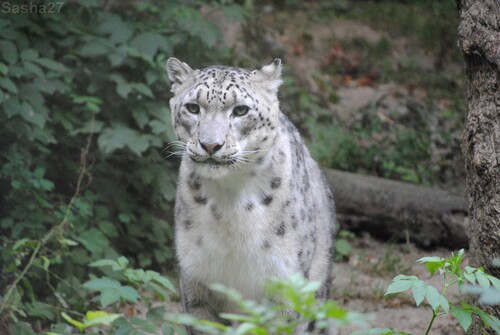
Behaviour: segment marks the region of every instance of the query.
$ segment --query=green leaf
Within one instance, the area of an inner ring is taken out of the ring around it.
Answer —
[[[130,45],[134,48],[138,50],[142,53],[152,58],[156,55],[159,46],[164,43],[165,37],[157,33],[151,32],[146,32],[140,34],[136,36],[130,41]]]
[[[14,116],[18,115],[28,122],[38,127],[42,128],[45,124],[47,120],[45,116],[33,110],[32,105],[25,101],[21,101],[11,98],[3,102],[3,108],[8,118],[12,118]]]
[[[74,238],[79,242],[88,250],[94,255],[101,255],[108,246],[108,240],[105,236],[98,228],[92,228],[82,233],[77,237]]]
[[[69,70],[67,67],[60,63],[48,58],[36,58],[32,60],[32,61],[37,63],[42,66],[50,70],[56,71],[59,72],[68,72]]]
[[[3,60],[5,60],[8,64],[12,65],[16,63],[18,59],[18,54],[16,45],[10,41],[2,40],[0,40],[0,52],[2,56]]]
[[[93,133],[97,133],[101,131],[104,126],[104,122],[97,120],[90,120],[92,121],[85,122],[81,128],[75,129],[69,132],[73,136],[81,133],[86,134]]]
[[[162,276],[159,276],[154,278],[154,280],[160,284],[165,288],[175,293],[176,291],[175,287],[170,280]]]
[[[111,48],[100,40],[95,39],[88,42],[82,46],[78,52],[81,56],[87,57],[91,57],[103,55],[107,55],[110,51],[111,53]]]
[[[152,120],[149,122],[149,126],[150,126],[152,131],[155,135],[159,135],[164,134],[169,130],[169,124],[166,122],[162,120],[158,120],[154,119],[156,120]]]
[[[125,213],[119,213],[118,218],[121,222],[126,223],[130,223],[132,219],[132,218],[129,214]]]
[[[425,264],[427,269],[430,273],[432,275],[434,275],[436,271],[440,268],[444,266],[445,262],[446,261],[442,258],[435,256],[431,257],[424,257],[417,260],[417,262],[421,264]]]
[[[49,305],[38,301],[32,301],[34,302],[25,304],[26,310],[28,314],[30,317],[45,318],[43,319],[54,321],[56,315],[55,314],[53,310],[52,306]]]
[[[399,275],[393,279],[393,281],[386,290],[385,295],[398,293],[403,292],[411,288],[418,278],[414,276],[409,276]]]
[[[108,315],[110,314],[104,311],[87,311],[87,312],[85,315],[86,320],[91,321],[97,318],[103,317]]]
[[[24,322],[12,322],[10,326],[9,328],[8,326],[9,333],[14,335],[37,335],[37,333],[33,331],[32,327],[28,324]],[[20,314],[22,317],[23,313],[22,310],[19,309],[15,311]]]
[[[86,316],[87,322],[85,322],[85,328],[88,328],[99,325],[110,325],[117,319],[121,317],[121,314],[112,314],[102,311],[87,311]]]
[[[104,11],[99,13],[100,18],[101,22],[97,28],[98,31],[110,35],[109,40],[114,44],[123,43],[127,41],[132,35],[133,31],[128,23],[124,22],[122,18],[118,14],[112,13],[108,11]]]
[[[426,290],[426,296],[425,294],[426,299],[431,306],[434,311],[437,311],[442,301],[442,295],[438,292],[436,288],[430,285],[427,285]]]
[[[127,146],[132,152],[139,156],[149,148],[153,139],[155,139],[150,135],[145,135],[139,134],[134,138],[132,138],[129,142],[128,140]]]
[[[476,272],[475,274],[476,269],[468,266],[464,268],[466,269],[465,270],[463,274],[466,279],[473,284],[477,283],[476,282]]]
[[[101,292],[100,298],[100,302],[103,307],[105,307],[110,305],[119,301],[121,297],[119,290],[115,288],[110,288]]]
[[[487,276],[483,271],[478,270],[477,272],[476,270],[476,277],[479,284],[480,285],[484,288],[486,288],[486,289],[490,287],[490,281]]]
[[[167,201],[171,201],[175,198],[176,190],[176,184],[172,177],[172,176],[171,172],[170,174],[167,169],[165,169],[159,173],[158,174],[156,178],[157,185],[160,192],[163,198]]]
[[[139,297],[138,293],[133,287],[129,286],[121,286],[118,290],[119,293],[121,297],[122,298],[133,303],[137,302],[137,301]]]
[[[121,287],[121,284],[117,281],[113,279],[105,277],[101,278],[98,278],[92,279],[84,283],[83,286],[86,289],[92,291],[104,291],[113,289],[117,289]]]
[[[493,276],[489,275],[487,275],[487,277],[490,281],[493,286],[496,290],[500,291],[500,279],[497,278]]]
[[[91,102],[86,103],[85,105],[91,112],[96,113],[100,112],[100,110],[101,110],[99,105]]]
[[[69,239],[65,238],[61,238],[57,241],[63,245],[70,246],[75,246],[79,245],[76,241]]]
[[[500,333],[500,320],[494,316],[487,313],[478,308],[477,307],[474,311],[481,319],[485,325],[490,327],[495,330],[499,335]]]
[[[154,307],[149,309],[146,315],[146,319],[149,321],[157,323],[160,322],[164,321],[164,316],[167,312],[166,311],[165,306],[160,306],[158,307]]]
[[[100,105],[102,104],[102,100],[98,97],[94,96],[88,96],[72,95],[72,101],[77,104],[83,104],[92,103]]]
[[[121,83],[117,83],[116,91],[121,97],[126,98],[131,91],[132,90],[132,86],[129,84],[125,82],[119,82]]]
[[[441,307],[445,313],[449,313],[449,310],[450,308],[448,300],[442,295],[440,295],[440,301],[439,303]]]
[[[304,286],[300,288],[299,292],[300,294],[304,294],[313,293],[319,290],[321,286],[321,282],[317,281],[310,281]]]
[[[412,294],[414,299],[417,306],[419,306],[423,300],[426,294],[426,287],[427,285],[421,280],[417,280],[412,287]]]
[[[111,266],[109,267],[116,265],[116,261],[114,260],[106,259],[102,259],[100,260],[99,260],[89,264],[90,267],[100,267]]]
[[[131,84],[132,88],[137,92],[150,98],[154,98],[154,96],[150,88],[146,85],[142,83],[135,83]]]
[[[61,315],[66,322],[70,324],[76,328],[81,332],[85,329],[85,325],[81,322],[73,319],[67,314],[64,312],[62,312]]]
[[[26,69],[40,78],[44,79],[45,78],[45,74],[43,70],[37,65],[32,62],[27,61],[23,62],[23,63]]]
[[[17,251],[26,247],[28,247],[32,249],[37,245],[36,241],[27,238],[23,238],[21,239],[16,241],[12,247],[13,252],[14,251]]]
[[[335,246],[335,249],[340,255],[345,256],[349,255],[352,251],[352,247],[350,243],[345,239],[344,239],[340,238],[342,239],[337,239]]]
[[[167,290],[166,290],[162,287],[154,282],[150,282],[146,285],[150,288],[159,296],[160,300],[164,301],[165,300],[169,297],[169,294]]]
[[[4,63],[0,62],[0,73],[1,75],[5,75],[7,74],[9,70],[7,66]]]
[[[239,325],[236,330],[235,335],[252,334],[252,331],[259,327],[252,322],[244,322],[240,324]]]
[[[129,264],[129,262],[127,258],[123,256],[121,256],[117,259],[117,263],[120,267],[120,269],[126,269]]]
[[[460,306],[455,305],[451,305],[451,312],[456,319],[464,330],[464,332],[468,330],[472,322],[472,312],[466,310]]]
[[[50,80],[44,80],[40,78],[36,78],[33,83],[43,92],[45,93],[52,94],[57,91],[58,92],[63,93],[68,92],[69,88],[68,84],[56,79]]]
[[[433,263],[444,262],[444,259],[440,257],[436,256],[432,256],[428,257],[423,257],[415,261],[422,264],[431,262]]]
[[[25,49],[21,52],[20,56],[22,60],[33,60],[37,58],[38,58],[38,50],[33,49],[29,48],[30,49]]]
[[[113,52],[108,54],[108,59],[111,65],[112,66],[114,67],[122,65],[124,61],[126,58],[126,54],[121,53],[117,52]]]
[[[98,139],[98,144],[100,148],[104,153],[108,154],[118,149],[121,149],[125,147],[130,138],[135,137],[136,135],[135,131],[122,125],[116,125],[115,127],[104,129]]]
[[[17,87],[11,79],[7,77],[1,77],[0,80],[0,87],[4,89],[9,92],[17,94],[18,92]]]
[[[220,37],[220,32],[215,24],[205,19],[198,10],[187,7],[178,7],[174,9],[172,14],[180,28],[192,36],[198,37],[208,48],[214,47]]]

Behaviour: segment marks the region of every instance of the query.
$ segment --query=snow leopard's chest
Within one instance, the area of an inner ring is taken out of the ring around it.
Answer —
[[[182,262],[186,271],[200,282],[209,283],[221,283],[237,289],[247,297],[256,298],[262,294],[263,283],[273,277],[285,277],[299,270],[295,249],[296,234],[292,231],[286,231],[283,222],[292,215],[286,208],[290,206],[289,194],[291,190],[285,185],[281,185],[288,174],[285,169],[281,169],[281,176],[269,176],[265,174],[258,176],[246,175],[247,180],[234,180],[232,185],[217,186],[212,182],[200,185],[198,191],[189,186],[196,177],[191,173],[181,177],[180,183],[188,185],[189,191],[182,192],[178,199],[185,206],[184,221],[178,229],[178,250],[182,255]]]

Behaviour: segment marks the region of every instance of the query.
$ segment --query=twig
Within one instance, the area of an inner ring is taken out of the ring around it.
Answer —
[[[31,267],[42,246],[52,239],[56,233],[61,234],[67,224],[71,209],[74,202],[80,194],[83,181],[84,178],[87,173],[87,159],[92,139],[94,123],[94,114],[91,120],[90,132],[87,138],[86,146],[82,150],[80,157],[80,170],[75,191],[67,206],[63,219],[59,224],[55,226],[39,241],[38,241],[36,246],[32,253],[28,262],[20,274],[9,287],[3,298],[2,304],[0,306],[0,316],[6,308],[8,304],[10,297],[19,283],[24,277]]]

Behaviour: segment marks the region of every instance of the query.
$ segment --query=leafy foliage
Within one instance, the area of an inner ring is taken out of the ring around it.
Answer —
[[[85,315],[83,322],[75,320],[65,313],[61,313],[64,320],[70,324],[75,327],[81,332],[87,329],[95,326],[106,325],[110,325],[121,316],[118,314],[110,314],[106,312],[102,311],[88,311]],[[56,335],[56,333],[50,332],[46,335]]]
[[[235,335],[242,334],[264,335],[269,334],[293,334],[301,329],[305,330],[307,324],[314,322],[316,329],[325,330],[334,325],[337,327],[350,324],[362,324],[365,318],[358,313],[348,311],[340,307],[333,301],[320,302],[315,298],[315,294],[320,288],[320,283],[307,281],[299,274],[290,276],[287,280],[272,280],[268,286],[268,299],[260,303],[245,299],[235,290],[219,285],[212,286],[213,290],[223,294],[239,308],[242,314],[221,314],[221,319],[233,322],[231,326],[220,323],[197,319],[189,315],[177,315],[172,317],[170,321],[192,327],[201,332],[214,335],[219,334]]]
[[[368,119],[361,125],[353,125],[351,129],[346,130],[330,120],[326,121],[312,117],[306,120],[305,125],[310,136],[310,149],[312,154],[322,165],[338,169],[376,175],[383,177],[417,183],[431,184],[434,180],[434,170],[438,168],[432,165],[430,150],[431,144],[425,131],[412,129],[402,129],[387,127],[377,119]],[[321,110],[318,104],[315,108]]]
[[[98,311],[87,312],[81,322],[62,312],[63,319],[73,327],[81,331],[91,328],[96,330],[90,334],[97,334],[99,329],[105,327],[108,334],[167,334],[174,332],[178,334],[186,334],[184,326],[191,327],[202,333],[209,334],[243,335],[248,334],[262,335],[269,334],[293,334],[299,329],[304,329],[310,322],[314,322],[316,329],[325,329],[334,325],[337,327],[345,325],[362,324],[365,318],[357,313],[349,312],[342,308],[332,301],[319,302],[315,297],[315,293],[320,289],[320,283],[307,281],[300,275],[293,275],[285,280],[275,279],[268,283],[267,298],[259,302],[244,299],[239,292],[221,285],[214,285],[211,289],[225,296],[239,308],[240,314],[220,314],[222,320],[231,322],[231,324],[199,319],[191,315],[168,312],[164,306],[153,307],[152,301],[144,301],[148,311],[145,316],[129,316]],[[125,258],[120,258],[116,261],[107,259],[98,261],[99,266],[111,266],[121,274],[116,282],[120,283],[130,281],[125,274],[128,270],[136,271],[124,266]],[[144,280],[136,286],[141,292],[141,298],[146,296],[143,289],[147,289],[148,280]],[[108,305],[116,310],[121,305],[117,300]],[[155,280],[170,282],[164,277],[154,275]],[[99,292],[102,286],[98,285],[92,288]],[[168,297],[175,293],[169,289]],[[88,283],[94,286],[92,278]],[[49,335],[59,335],[59,333],[53,332]],[[139,277],[145,279],[148,275]]]
[[[86,264],[103,257],[113,259],[122,253],[142,267],[168,267],[173,257],[171,246],[173,231],[171,222],[177,162],[165,159],[163,149],[173,137],[168,106],[169,88],[164,68],[167,57],[173,54],[194,63],[223,59],[230,54],[223,46],[217,26],[205,18],[200,10],[201,2],[120,2],[106,9],[94,1],[65,2],[58,14],[1,15],[0,20],[0,141],[2,148],[0,155],[0,285],[4,299],[0,303],[0,319],[11,325],[12,333],[31,334],[28,326],[20,321],[35,318],[44,324],[61,320],[59,309],[88,310],[88,302],[81,288],[86,272]],[[153,272],[136,272],[126,269],[129,285],[120,285],[110,279],[105,283],[92,279],[86,288],[101,288],[100,300],[109,304],[116,300],[133,302],[138,299],[135,278],[159,290],[171,289]],[[233,19],[243,20],[246,11],[239,4],[224,1],[212,3],[213,9],[220,9]]]
[[[98,278],[92,277],[92,279],[84,283],[83,287],[90,291],[98,291],[99,295],[97,297],[102,307],[106,307],[119,301],[127,301],[131,303],[136,303],[139,297],[139,293],[135,287],[140,287],[145,290],[150,292],[164,300],[168,298],[170,293],[176,293],[174,285],[166,278],[162,276],[156,271],[139,269],[128,268],[129,262],[125,257],[121,256],[117,260],[103,259],[97,261],[90,264],[91,267],[111,267],[113,272],[104,277]],[[119,280],[124,281],[129,285],[122,285]]]
[[[416,261],[425,265],[431,276],[438,272],[443,277],[444,285],[441,292],[435,287],[426,283],[422,280],[415,276],[399,275],[393,278],[392,282],[386,290],[386,295],[399,293],[411,290],[412,296],[417,306],[426,301],[430,307],[432,312],[432,316],[425,334],[429,334],[435,318],[450,314],[454,316],[465,331],[468,330],[472,322],[473,315],[477,315],[482,321],[486,327],[489,327],[500,334],[500,320],[494,316],[487,313],[478,307],[472,306],[464,302],[455,303],[449,302],[445,295],[448,289],[453,285],[457,285],[462,292],[466,283],[473,284],[478,283],[483,289],[487,289],[493,286],[495,290],[499,290],[500,286],[500,279],[485,273],[482,268],[475,268],[467,266],[462,270],[462,263],[464,256],[464,250],[461,250],[456,253],[452,253],[449,258],[433,257],[424,257]],[[374,329],[356,332],[352,335],[374,334],[393,335],[408,333],[398,332],[391,328],[384,329]]]

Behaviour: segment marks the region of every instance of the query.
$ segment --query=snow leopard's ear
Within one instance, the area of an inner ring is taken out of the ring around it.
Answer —
[[[172,57],[167,60],[167,70],[168,76],[172,85],[172,92],[176,85],[182,85],[189,76],[193,71],[189,65],[185,63],[178,60],[177,58]]]
[[[277,58],[271,63],[263,67],[259,70],[254,70],[252,73],[256,81],[262,82],[263,86],[267,88],[271,92],[275,94],[277,93],[279,87],[283,82],[281,78],[282,66],[281,60]]]

